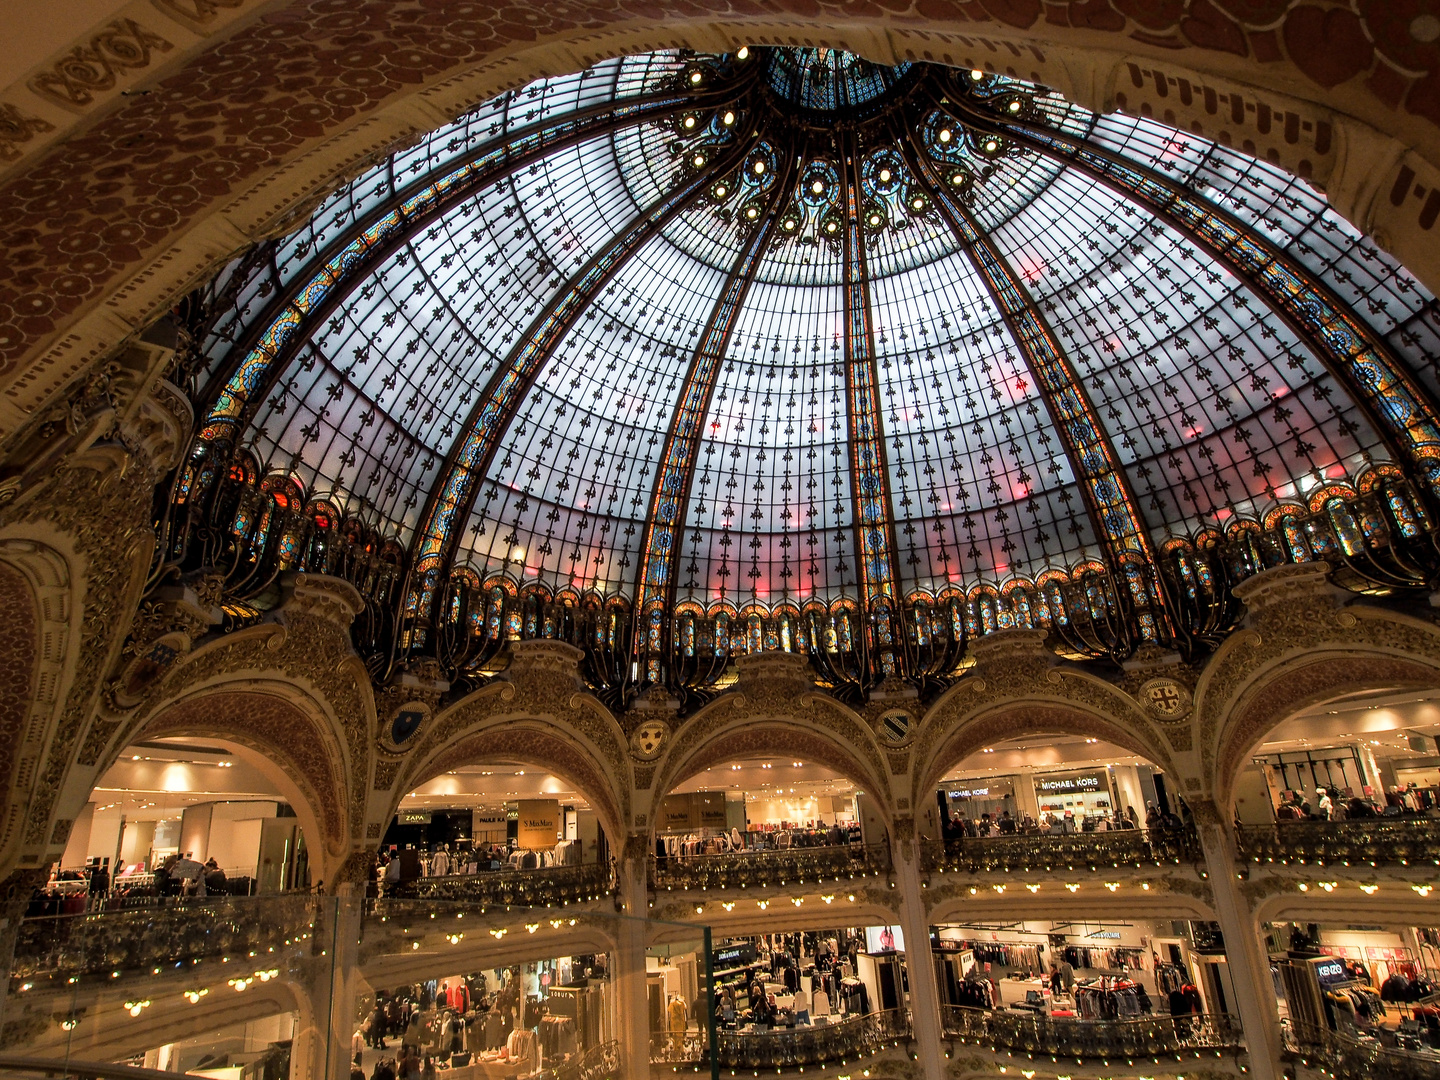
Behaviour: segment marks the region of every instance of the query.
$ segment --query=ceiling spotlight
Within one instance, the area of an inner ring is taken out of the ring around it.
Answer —
[[[754,206],[747,208],[746,213],[747,218],[752,219],[752,220],[758,217],[759,210]]]
[[[949,143],[952,138],[952,131],[948,128],[942,128],[938,134],[939,141],[943,143]]]
[[[736,58],[742,61],[747,59],[749,55],[749,51],[748,46],[743,46],[737,51]]]
[[[1008,110],[1012,113],[1018,113],[1021,107],[1021,102],[1018,100],[1012,100],[1008,106]]]
[[[879,178],[882,183],[887,183],[891,180],[892,174],[888,168],[882,168],[879,173]]]
[[[766,170],[766,164],[764,159],[754,161],[753,170],[756,175],[763,175]]]
[[[692,85],[697,85],[702,81],[703,75],[699,70],[694,70],[690,76],[690,81]]]
[[[683,125],[687,129],[691,129],[695,127],[697,121],[694,116],[688,116],[684,118]]]
[[[970,72],[970,76],[972,80],[978,82],[983,78],[985,73],[979,69],[975,69]]]
[[[984,144],[985,151],[992,153],[998,149],[998,141],[991,139]]]
[[[696,154],[693,159],[693,163],[696,168],[703,167],[706,161],[704,154]]]
[[[728,189],[723,183],[715,188],[715,193],[717,197],[722,198],[728,193]]]
[[[726,126],[730,126],[734,124],[736,117],[735,113],[732,111],[727,111],[723,116],[723,124]]]
[[[814,194],[820,194],[824,192],[825,188],[823,181],[817,179],[811,184],[811,189]]]

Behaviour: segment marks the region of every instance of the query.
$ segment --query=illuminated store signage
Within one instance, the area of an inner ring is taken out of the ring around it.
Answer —
[[[1069,794],[1098,792],[1106,789],[1105,777],[1103,773],[1090,773],[1071,776],[1047,777],[1037,778],[1036,785],[1038,790],[1044,793]]]

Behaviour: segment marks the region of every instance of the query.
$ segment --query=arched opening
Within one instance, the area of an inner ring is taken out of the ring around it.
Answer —
[[[312,1018],[306,996],[293,990],[313,975],[312,940],[319,912],[312,891],[325,875],[325,834],[315,811],[312,785],[263,738],[264,718],[248,733],[217,720],[229,709],[253,706],[260,695],[210,695],[211,721],[199,723],[195,710],[182,701],[145,723],[97,780],[47,884],[32,900],[18,936],[12,970],[18,1001],[7,1017],[6,1037],[79,1058],[172,1070],[237,1067],[286,1076],[292,1047]]]
[[[379,844],[385,864],[399,860],[399,881],[454,879],[452,886],[462,888],[466,878],[497,872],[609,866],[616,828],[611,795],[599,785],[594,769],[567,770],[541,753],[499,754],[497,744],[467,746],[468,739],[434,759],[400,800]]]
[[[131,742],[99,778],[89,800],[76,819],[57,869],[57,879],[68,893],[88,881],[116,898],[195,895],[252,896],[310,889],[319,879],[311,865],[313,836],[318,828],[304,792],[286,770],[265,754],[239,742],[202,736],[160,734]],[[156,875],[166,864],[184,861],[220,872],[203,873],[186,864],[179,873],[159,880]]]

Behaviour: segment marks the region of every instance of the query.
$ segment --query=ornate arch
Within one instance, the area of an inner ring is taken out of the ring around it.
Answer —
[[[0,542],[0,662],[0,816],[0,864],[8,864],[13,857],[46,740],[64,701],[68,672],[72,670],[79,629],[71,617],[75,604],[69,561],[56,550],[41,544],[13,539]]]
[[[1235,778],[1250,751],[1283,720],[1312,705],[1372,688],[1400,686],[1422,688],[1440,687],[1440,629],[1428,622],[1364,604],[1342,605],[1345,595],[1328,583],[1325,563],[1275,568],[1248,580],[1234,590],[1249,610],[1246,628],[1225,640],[1202,673],[1195,690],[1195,724],[1208,786],[1220,807],[1229,806]]]
[[[268,680],[246,680],[200,691],[168,703],[141,722],[131,733],[131,740],[173,736],[209,737],[251,752],[245,756],[279,786],[290,801],[313,849],[320,856],[342,854],[349,836],[345,811],[347,800],[342,756],[322,709],[291,685]],[[328,858],[321,865],[328,870]]]
[[[1034,697],[991,703],[955,716],[947,722],[934,751],[921,765],[914,793],[916,805],[920,805],[926,791],[933,793],[935,786],[948,770],[973,753],[995,742],[1030,734],[1057,732],[1099,738],[1123,748],[1167,771],[1171,769],[1168,752],[1159,745],[1159,741],[1144,737],[1141,729],[1121,721],[1116,714],[1108,714],[1069,701]],[[1134,707],[1126,710],[1126,718],[1134,722]]]
[[[740,658],[737,663],[738,679],[736,690],[721,696],[680,725],[657,761],[649,786],[653,801],[710,765],[742,756],[771,753],[798,755],[827,765],[873,794],[884,818],[891,820],[896,810],[886,755],[882,752],[867,722],[857,713],[815,689],[805,658],[789,653],[763,653]]]
[[[0,247],[25,273],[5,276],[0,305],[13,329],[0,343],[0,431],[12,432],[29,412],[112,347],[122,326],[143,325],[245,238],[273,232],[339,180],[422,127],[543,73],[573,69],[618,53],[673,46],[726,50],[745,44],[826,45],[854,50],[882,62],[911,59],[990,68],[1053,85],[1093,109],[1121,106],[1246,147],[1328,185],[1361,228],[1384,230],[1391,245],[1415,249],[1408,263],[1435,287],[1436,276],[1425,272],[1427,192],[1434,190],[1440,151],[1440,60],[1404,23],[1307,5],[1216,3],[1145,5],[1087,0],[1045,5],[1036,0],[923,0],[901,15],[861,0],[739,0],[723,12],[664,2],[639,7],[614,0],[580,0],[566,5],[484,4],[469,0],[359,0],[340,9],[317,0],[290,0],[259,12],[259,0],[189,5],[159,1],[142,16],[91,27],[28,80],[2,147],[16,163],[0,186]],[[83,86],[66,66],[71,52],[120,58]]]
[[[621,810],[624,800],[611,774],[595,753],[562,724],[505,715],[489,717],[457,737],[451,738],[414,764],[403,783],[392,792],[389,813],[393,813],[402,793],[459,766],[500,759],[542,767],[571,782],[593,807],[613,847],[623,841],[625,830]]]
[[[1125,748],[1172,773],[1175,765],[1167,745],[1135,700],[1119,688],[1088,673],[1058,666],[1056,656],[1046,648],[1044,632],[1018,629],[995,633],[971,645],[976,664],[971,674],[944,693],[925,715],[915,741],[916,804],[948,768],[971,752],[997,740],[1031,732],[1054,731],[1101,738]]]

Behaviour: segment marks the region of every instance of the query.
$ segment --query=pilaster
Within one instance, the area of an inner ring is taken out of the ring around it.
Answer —
[[[650,1073],[650,1038],[646,967],[646,946],[648,899],[647,881],[649,838],[647,834],[632,834],[627,838],[617,870],[617,895],[621,916],[616,931],[617,944],[613,975],[618,1017],[618,1034],[622,1075],[629,1080],[648,1080]]]

